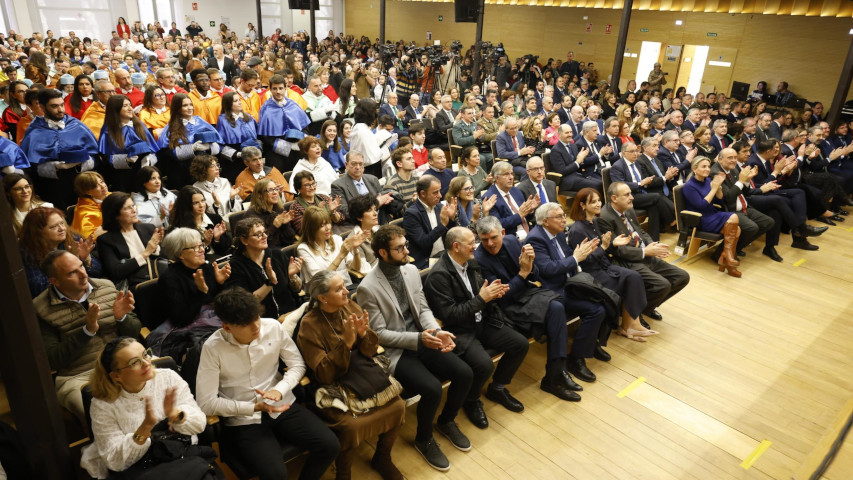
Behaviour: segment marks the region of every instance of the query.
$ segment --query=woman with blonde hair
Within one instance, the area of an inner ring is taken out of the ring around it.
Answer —
[[[114,473],[120,472],[120,477],[129,479],[154,476],[160,479],[172,479],[189,474],[200,479],[208,470],[216,475],[221,474],[215,463],[216,453],[212,448],[196,445],[197,437],[206,427],[206,416],[197,405],[187,383],[175,371],[168,369],[158,371],[152,363],[151,352],[131,337],[118,337],[107,342],[97,359],[89,382],[93,396],[90,412],[94,443],[83,448],[81,464],[94,478],[113,478]],[[165,454],[168,446],[180,449],[181,454],[168,458]]]
[[[348,269],[359,271],[361,267],[361,256],[352,254],[368,237],[367,231],[360,234],[352,234],[344,240],[339,236],[332,233],[331,224],[331,217],[325,208],[312,206],[306,209],[302,221],[302,237],[297,248],[297,253],[304,261],[302,271],[303,282],[307,283],[316,273],[324,270],[337,271],[343,279],[346,287],[352,287],[353,283],[348,274]]]
[[[262,178],[255,184],[251,198],[251,204],[245,218],[258,217],[264,224],[268,238],[268,242],[271,247],[284,247],[293,244],[296,239],[297,233],[293,226],[293,214],[289,210],[285,210],[281,187],[268,178]]]

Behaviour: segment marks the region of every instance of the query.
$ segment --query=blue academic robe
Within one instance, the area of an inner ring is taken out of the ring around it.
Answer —
[[[180,141],[180,144],[192,144],[197,141],[204,143],[215,143],[224,144],[223,139],[214,127],[198,116],[193,116],[193,123],[186,123],[187,137],[187,142]],[[159,148],[169,148],[169,126],[167,125],[160,134],[158,145]]]
[[[10,140],[0,137],[0,169],[11,165],[16,169],[22,170],[26,168],[30,167],[30,163],[26,155],[16,143]]]
[[[262,149],[257,137],[258,124],[253,117],[249,116],[250,122],[245,122],[243,116],[238,117],[233,127],[227,119],[226,114],[220,114],[216,128],[223,140],[224,144],[232,146],[240,145],[240,148],[251,146]]]
[[[124,148],[120,149],[113,143],[106,128],[102,128],[99,143],[99,148],[100,152],[110,157],[110,162],[112,165],[112,155],[118,155],[137,156],[141,157],[150,154],[155,154],[159,149],[157,142],[147,128],[145,131],[146,135],[144,139],[139,138],[135,130],[130,126],[123,126],[122,131],[124,142]]]
[[[55,130],[49,127],[47,121],[42,117],[38,117],[32,121],[21,144],[21,148],[31,164],[35,165],[50,161],[62,161],[66,163],[81,163],[98,154],[99,150],[97,142],[91,130],[79,120],[66,114],[64,117],[65,129]]]
[[[258,129],[258,134],[271,137],[284,137],[289,140],[299,140],[305,136],[300,131],[309,126],[311,122],[307,114],[295,102],[288,100],[282,108],[271,97],[262,106],[260,112],[260,119]]]
[[[322,157],[328,161],[336,171],[342,171],[345,167],[345,157],[347,152],[345,148],[341,146],[340,150],[336,152],[333,148],[327,149],[322,151]]]

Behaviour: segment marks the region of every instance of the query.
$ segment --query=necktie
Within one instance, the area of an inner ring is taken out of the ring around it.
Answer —
[[[392,111],[395,119],[397,123],[398,129],[402,130],[403,126],[402,122],[397,115],[397,110],[395,106],[392,106]]]
[[[657,175],[663,178],[664,182],[662,188],[664,195],[668,197],[669,193],[669,189],[667,185],[666,184],[666,179],[658,167],[654,158],[649,158],[650,162],[654,169]]]
[[[537,190],[538,190],[541,202],[541,204],[544,204],[548,202],[548,200],[541,182],[537,186]]]
[[[561,258],[566,258],[566,256],[558,241],[556,235],[553,239],[552,237],[552,242],[560,257]]]
[[[519,214],[518,210],[513,203],[509,193],[506,193],[505,198],[507,203],[514,214]],[[526,220],[523,216],[519,215],[521,219],[521,224],[524,230],[529,233],[529,226]]]
[[[615,138],[612,138],[611,141],[611,145],[613,149],[614,152],[618,152],[619,151],[619,147],[618,146]]]
[[[639,184],[642,179],[642,178],[639,172],[635,163],[630,163],[630,167],[641,191],[645,193],[645,189],[641,186]]]
[[[722,147],[723,148],[727,148],[727,143],[725,139],[726,138],[720,138],[720,143]]]
[[[512,139],[514,148],[517,153],[519,150],[518,142],[517,141],[517,137],[513,136]]]
[[[622,220],[626,227],[631,233],[632,240],[633,242],[633,246],[642,248],[645,246],[642,241],[642,240],[637,232],[633,227],[625,214],[621,214]]]
[[[360,181],[355,183],[359,195],[364,195],[368,193],[368,190],[365,185],[363,181]]]
[[[747,210],[747,205],[745,197],[744,197],[741,192],[738,196],[739,201],[740,200],[742,206],[742,210],[745,214]],[[730,173],[726,173],[726,176],[729,181],[733,181],[733,179]]]

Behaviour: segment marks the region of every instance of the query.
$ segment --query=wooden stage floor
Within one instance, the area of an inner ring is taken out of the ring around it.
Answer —
[[[396,464],[408,479],[750,479],[786,479],[794,474],[853,395],[853,295],[853,217],[814,240],[821,250],[811,253],[790,248],[790,236],[783,236],[779,252],[786,260],[779,265],[760,254],[763,239],[750,246],[740,268],[744,278],[735,279],[717,271],[705,253],[682,265],[691,275],[691,282],[684,291],[660,308],[665,320],[652,324],[661,334],[642,345],[614,335],[607,350],[614,356],[610,364],[591,359],[588,366],[599,376],[595,384],[584,384],[581,403],[567,403],[541,391],[538,386],[544,370],[544,346],[535,343],[510,389],[527,407],[522,414],[511,413],[493,402],[484,401],[491,425],[487,430],[477,430],[461,413],[457,420],[474,445],[469,453],[457,451],[443,436],[435,435],[453,466],[444,474],[429,467],[412,446],[416,421],[414,407],[409,408],[404,426],[393,451]],[[363,444],[353,470],[353,479],[379,479],[369,464],[373,449]],[[832,466],[826,478],[853,479],[853,462],[848,461]],[[623,397],[617,395],[640,378],[645,379]],[[754,454],[764,442],[771,442],[762,455]],[[662,239],[674,243],[674,234]]]

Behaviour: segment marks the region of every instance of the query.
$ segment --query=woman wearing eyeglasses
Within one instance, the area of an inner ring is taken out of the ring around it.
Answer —
[[[167,103],[167,96],[162,88],[158,85],[149,85],[145,90],[142,108],[139,113],[139,118],[152,133],[154,137],[158,139],[162,131],[168,123],[171,116],[169,106]]]
[[[255,184],[251,198],[251,204],[246,215],[258,218],[264,224],[267,235],[269,233],[268,242],[270,246],[281,248],[295,243],[297,233],[293,226],[293,215],[290,210],[285,210],[281,187],[268,178],[262,178]]]
[[[228,288],[235,286],[241,287],[250,292],[259,300],[265,309],[264,318],[276,318],[298,308],[301,303],[299,293],[303,286],[299,275],[302,265],[302,259],[285,253],[279,248],[270,248],[265,223],[259,218],[247,218],[238,222],[235,229],[235,252],[230,263],[232,272],[226,284]]]
[[[455,201],[457,205],[455,216],[453,220],[457,225],[467,227],[475,232],[476,225],[479,219],[489,215],[490,210],[494,207],[497,199],[496,194],[481,200],[475,196],[476,189],[473,186],[472,179],[464,176],[458,176],[451,181],[445,196],[445,202],[451,204]]]
[[[156,441],[151,433],[167,429],[172,432],[188,436],[181,441],[197,443],[196,435],[206,428],[206,416],[197,405],[187,384],[177,373],[170,369],[158,370],[152,365],[150,352],[132,338],[120,337],[108,342],[98,357],[90,381],[93,398],[90,411],[94,444],[84,447],[81,464],[94,478],[113,478],[114,472],[122,472],[116,478],[137,478],[143,474],[160,478],[173,478],[168,474],[174,472],[178,462],[191,472],[217,468],[212,459],[191,455],[189,451],[205,455],[216,454],[208,447],[189,447],[185,458],[158,464],[152,448]]]
[[[290,211],[293,216],[292,224],[297,233],[302,234],[302,221],[305,211],[308,207],[315,206],[325,208],[329,214],[333,224],[337,224],[341,223],[345,220],[345,216],[338,210],[341,202],[339,197],[333,198],[317,192],[317,183],[313,174],[309,171],[302,171],[293,175],[291,179],[291,183],[297,194],[291,206]]]
[[[15,234],[19,233],[24,219],[29,212],[38,207],[53,208],[53,204],[43,201],[34,194],[32,183],[29,177],[23,174],[11,173],[3,177],[3,183],[4,191],[12,213],[12,222]]]
[[[159,245],[163,237],[163,229],[150,224],[139,222],[136,205],[130,195],[123,192],[116,192],[109,195],[104,201],[102,207],[104,218],[103,227],[106,232],[98,238],[97,248],[106,276],[117,285],[126,283],[129,288],[133,288],[139,283],[157,277],[158,273],[156,264],[160,250]]]
[[[239,196],[240,188],[232,185],[227,179],[220,176],[220,165],[216,157],[201,153],[193,158],[190,165],[190,173],[196,181],[193,186],[200,190],[204,196],[207,207],[207,213],[216,214],[224,218],[233,212],[243,210],[241,197]]]
[[[231,272],[231,267],[227,264],[220,268],[216,262],[207,263],[205,259],[205,246],[201,236],[197,230],[189,228],[176,228],[166,235],[162,242],[161,255],[172,262],[169,267],[158,279],[158,289],[161,293],[160,299],[163,305],[167,305],[170,326],[178,328],[188,326],[196,321],[204,306],[209,305],[222,289]],[[154,344],[149,337],[149,345]]]

